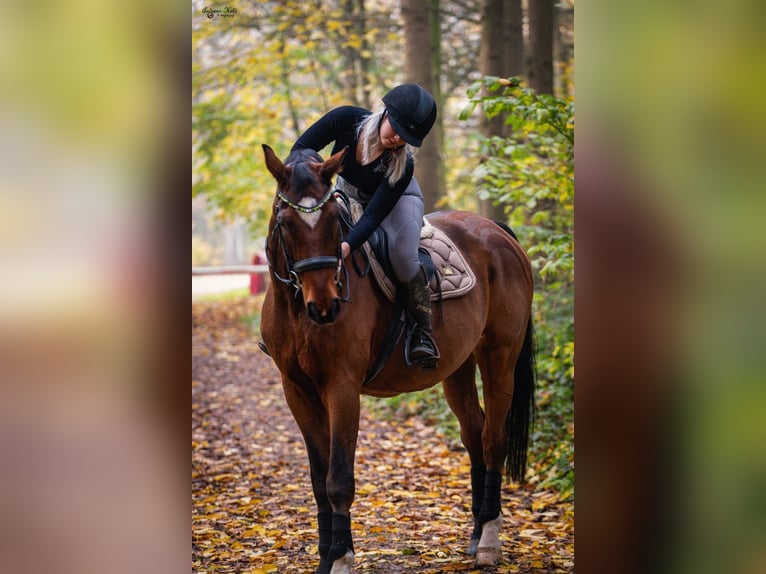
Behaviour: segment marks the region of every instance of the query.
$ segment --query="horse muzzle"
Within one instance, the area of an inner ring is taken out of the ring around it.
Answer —
[[[311,301],[307,302],[307,311],[309,318],[320,325],[334,322],[340,310],[340,302],[338,298],[335,298],[330,301],[329,305],[321,305]]]

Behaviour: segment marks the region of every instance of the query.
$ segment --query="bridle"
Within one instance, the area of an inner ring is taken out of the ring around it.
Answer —
[[[270,234],[270,241],[276,241],[286,266],[287,277],[280,275],[272,261],[272,256],[269,249],[269,240],[266,241],[266,257],[270,268],[275,278],[282,283],[294,288],[296,298],[302,289],[301,278],[302,273],[323,269],[336,269],[334,278],[340,301],[345,302],[350,302],[348,295],[348,273],[343,264],[341,253],[341,245],[343,238],[343,224],[346,220],[342,217],[338,217],[338,224],[340,229],[339,240],[335,255],[321,255],[294,261],[287,252],[280,221],[275,224]],[[305,214],[311,214],[319,211],[332,199],[334,190],[332,186],[328,186],[328,190],[324,195],[315,205],[308,207],[296,203],[289,199],[281,190],[277,189],[277,198],[291,208]],[[345,285],[347,295],[343,295]]]

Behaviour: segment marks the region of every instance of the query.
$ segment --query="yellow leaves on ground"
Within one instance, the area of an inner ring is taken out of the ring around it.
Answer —
[[[258,350],[255,336],[239,318],[256,310],[254,299],[232,302],[207,302],[193,305],[192,517],[193,569],[197,574],[219,572],[248,574],[313,572],[318,562],[316,516],[305,446],[284,400],[279,376],[270,359]],[[405,421],[377,420],[362,412],[355,469],[357,486],[352,518],[357,572],[402,573],[480,572],[473,569],[473,558],[465,554],[472,527],[469,464],[465,453],[416,416]],[[574,514],[572,502],[561,501],[558,492],[512,487],[504,482],[502,542],[505,560],[492,572],[574,572]]]
[[[272,572],[278,572],[278,568],[276,564],[267,564],[262,567],[256,568],[249,570],[243,571],[243,574],[268,574]]]

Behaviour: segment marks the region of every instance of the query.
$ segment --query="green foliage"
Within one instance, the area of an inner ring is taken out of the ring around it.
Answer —
[[[279,2],[260,0],[247,4],[238,4],[236,17],[208,19],[201,9],[195,10],[192,20],[193,73],[192,78],[193,197],[203,194],[222,220],[241,218],[248,222],[252,236],[265,235],[275,183],[265,168],[260,144],[267,143],[284,159],[300,132],[330,108],[344,103],[369,104],[348,93],[347,81],[354,68],[347,60],[352,53],[367,59],[386,50],[399,46],[402,37],[391,33],[391,6],[369,7],[366,12],[366,27],[360,30],[358,14],[349,13],[336,2],[329,2],[319,11],[314,4],[290,0]],[[370,91],[396,76],[398,60],[372,59],[362,85]]]
[[[241,321],[255,336],[259,336],[260,330],[261,313],[259,311],[254,313],[248,314],[242,317]],[[262,300],[264,295],[257,296]],[[253,297],[248,292],[246,296]]]
[[[197,266],[213,264],[215,261],[215,250],[210,244],[206,242],[198,235],[192,235],[192,267]]]
[[[242,287],[218,293],[202,295],[198,296],[198,300],[207,302],[216,301],[227,301],[243,299],[250,296],[249,287]],[[246,324],[249,324],[246,319]]]
[[[468,91],[469,103],[459,116],[465,120],[478,108],[490,118],[502,115],[509,135],[502,137],[483,138],[479,147],[480,160],[473,174],[477,181],[480,196],[504,207],[510,226],[515,229],[532,260],[536,290],[533,309],[538,348],[538,415],[533,436],[533,464],[542,469],[542,482],[569,493],[573,489],[574,442],[574,329],[573,306],[574,260],[573,229],[574,192],[574,101],[536,93],[516,78],[487,77],[474,83]]]

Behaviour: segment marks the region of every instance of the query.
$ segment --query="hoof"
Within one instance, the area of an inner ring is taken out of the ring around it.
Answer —
[[[502,551],[498,548],[490,548],[481,547],[477,548],[475,564],[476,567],[494,566],[502,560]]]
[[[329,574],[353,574],[354,553],[349,550],[345,555],[340,558],[336,559],[333,563],[332,568]]]
[[[483,524],[481,538],[477,549],[475,562],[477,567],[488,566],[495,566],[502,558],[502,547],[499,538],[499,533],[502,526],[502,515],[498,515],[498,517]]]
[[[480,540],[477,538],[472,538],[470,541],[469,546],[467,552],[468,555],[472,556],[476,556],[479,543]]]

